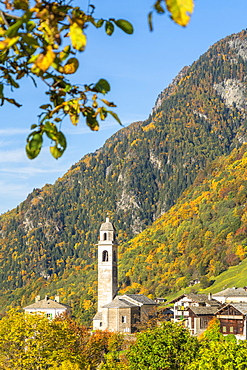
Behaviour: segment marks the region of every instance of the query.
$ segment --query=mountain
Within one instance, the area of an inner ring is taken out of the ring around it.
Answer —
[[[215,158],[230,153],[233,149],[242,145],[246,140],[246,85],[247,31],[242,31],[218,42],[189,67],[185,67],[168,87],[160,94],[148,119],[143,122],[136,122],[121,130],[106,141],[105,145],[95,152],[85,156],[53,185],[47,185],[40,189],[36,189],[15,209],[0,216],[0,255],[1,261],[0,284],[0,304],[2,308],[11,303],[23,305],[29,303],[39,291],[54,294],[58,292],[70,304],[77,307],[79,315],[84,318],[89,316],[88,309],[92,310],[97,288],[96,282],[95,258],[99,227],[108,212],[115,225],[120,242],[125,242],[143,230],[171,208],[185,189],[192,184],[199,172],[206,168]],[[132,260],[127,261],[123,255],[126,266],[122,266],[123,271],[128,271]],[[123,284],[132,284],[133,281],[123,278]],[[166,263],[173,265],[173,254],[171,259]],[[87,307],[87,313],[80,314]]]
[[[120,265],[122,293],[136,291],[145,294],[151,294],[159,296],[188,287],[192,278],[201,280],[200,288],[205,288],[214,282],[215,278],[231,266],[237,265],[247,257],[247,145],[245,144],[239,149],[234,149],[230,155],[221,157],[210,164],[196,178],[193,185],[187,189],[173,207],[139,235],[121,246],[120,255]],[[243,277],[247,285],[247,276]]]

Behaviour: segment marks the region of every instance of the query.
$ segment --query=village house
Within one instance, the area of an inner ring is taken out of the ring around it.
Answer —
[[[149,314],[152,314],[154,309],[156,306],[156,302],[141,294],[126,294],[119,296],[117,295],[118,289],[118,245],[116,241],[116,235],[114,227],[107,217],[105,222],[101,225],[100,232],[100,237],[98,245],[98,311],[93,319],[93,330],[101,330],[118,331],[124,333],[133,333],[136,329],[137,323],[147,318]]]
[[[222,307],[217,310],[216,315],[220,322],[220,329],[221,333],[225,335],[230,334],[234,334],[237,339],[246,340],[247,338],[247,303],[230,303]]]
[[[205,331],[207,327],[209,322],[215,315],[215,314],[221,305],[218,301],[212,298],[212,295],[190,293],[188,294],[184,294],[171,301],[174,305],[173,312],[174,310],[174,322],[183,321],[185,327],[187,327],[192,335],[198,335]]]
[[[228,303],[233,302],[238,303],[243,302],[247,302],[247,287],[242,288],[232,287],[233,288],[228,288],[222,291],[213,294],[212,297],[223,304],[224,303]]]
[[[51,320],[60,315],[65,314],[70,315],[71,313],[71,308],[67,305],[60,303],[60,301],[59,296],[55,296],[54,300],[50,299],[47,295],[44,300],[40,300],[40,296],[38,294],[35,299],[35,303],[32,304],[23,308],[26,313],[39,313],[43,314]]]

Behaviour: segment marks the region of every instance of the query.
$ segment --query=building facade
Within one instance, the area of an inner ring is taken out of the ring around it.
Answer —
[[[40,300],[40,296],[36,296],[35,301],[36,302],[28,306],[24,307],[24,311],[27,313],[39,313],[43,314],[47,317],[52,320],[52,319],[63,314],[71,315],[71,308],[67,305],[60,303],[59,296],[56,296],[54,300],[50,299],[47,295],[44,300]]]

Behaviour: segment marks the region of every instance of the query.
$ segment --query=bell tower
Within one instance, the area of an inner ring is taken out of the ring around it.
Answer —
[[[101,312],[104,305],[111,302],[117,293],[118,287],[118,273],[117,269],[118,263],[118,245],[115,238],[115,229],[107,216],[106,221],[101,225],[100,232],[100,239],[98,243],[98,312]]]

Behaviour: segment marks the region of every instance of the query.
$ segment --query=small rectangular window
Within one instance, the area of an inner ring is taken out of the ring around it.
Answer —
[[[47,318],[52,319],[52,313],[47,313],[46,316]]]
[[[230,333],[233,333],[234,331],[234,329],[232,325],[230,328]]]
[[[223,329],[223,333],[226,333],[226,326],[223,326],[222,331]]]
[[[126,316],[122,316],[122,323],[126,323],[127,321],[127,317]]]
[[[101,321],[99,326],[102,327],[102,323]]]

